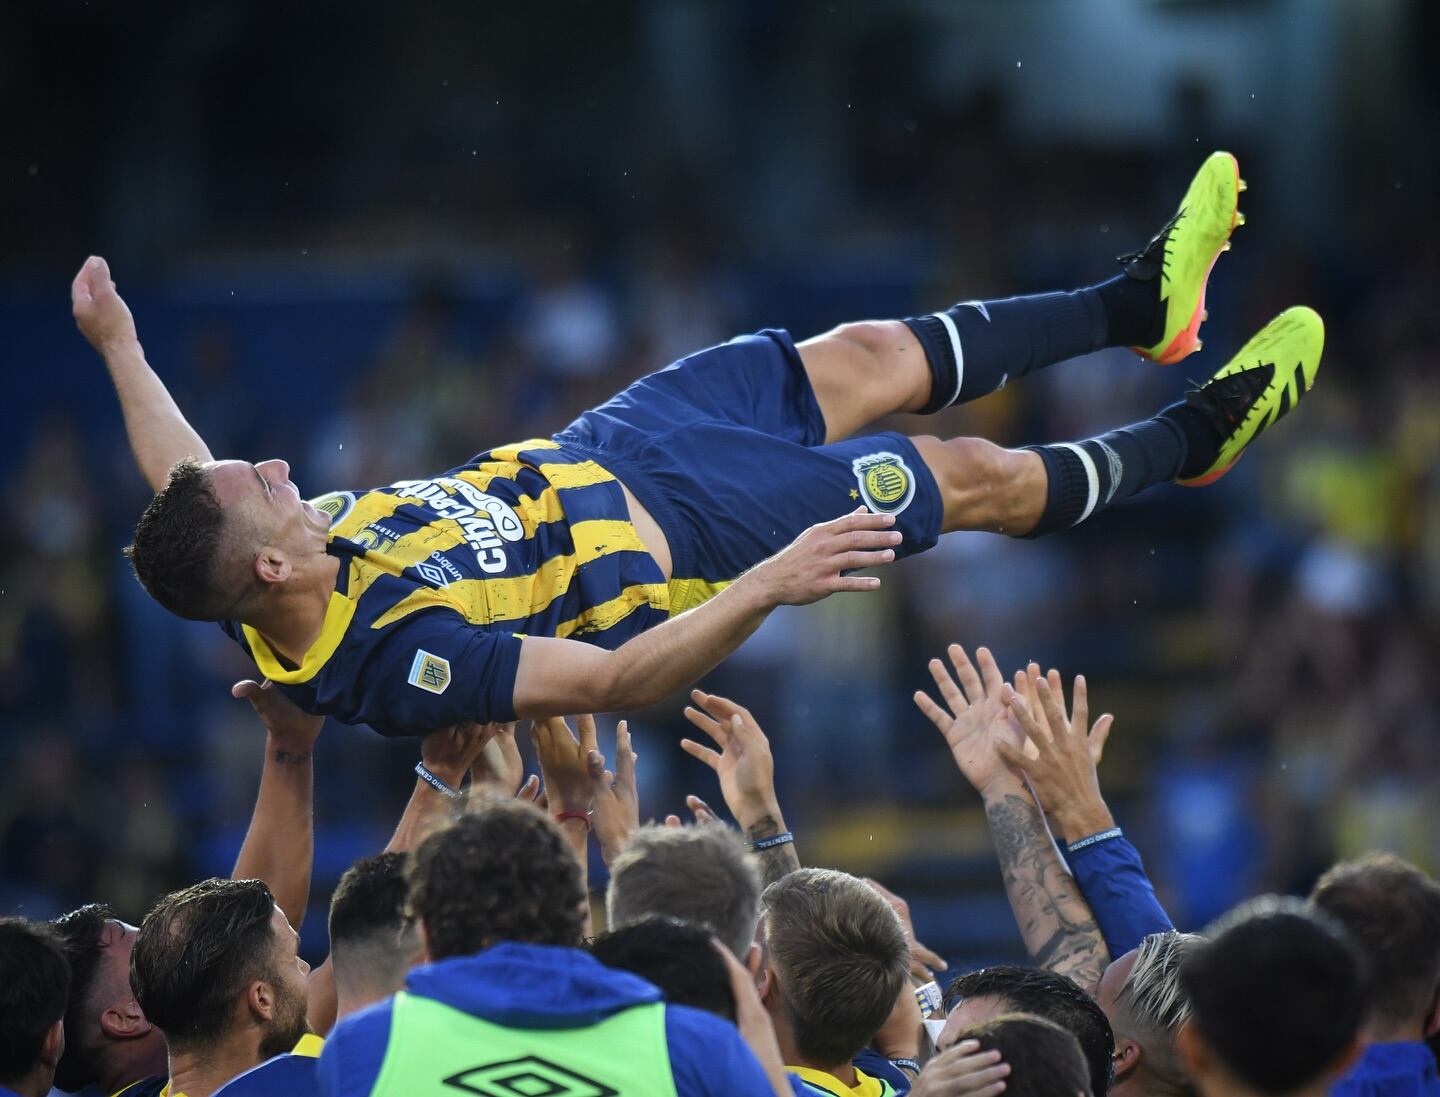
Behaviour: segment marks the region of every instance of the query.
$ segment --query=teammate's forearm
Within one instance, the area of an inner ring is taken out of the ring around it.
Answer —
[[[588,902],[590,891],[588,883],[588,853],[590,826],[587,822],[571,817],[559,822],[560,829],[576,858],[580,867],[580,881],[582,892],[587,896],[587,904],[584,931],[586,938],[594,936],[593,913]]]
[[[755,569],[704,604],[631,639],[613,653],[607,689],[608,711],[635,710],[654,704],[693,683],[731,654],[751,635],[778,604],[768,590],[759,568]]]
[[[103,356],[120,402],[133,455],[147,482],[157,491],[165,484],[170,468],[183,457],[194,456],[205,462],[212,459],[209,449],[187,421],[163,383],[150,367],[138,340],[105,345]]]
[[[278,905],[292,926],[300,926],[308,901],[313,860],[313,762],[311,750],[292,751],[267,734],[265,759],[254,812],[231,877],[237,879],[261,879],[268,885]]]
[[[1007,896],[1029,954],[1039,967],[1070,977],[1085,988],[1097,981],[1110,959],[1094,916],[1061,858],[1042,816],[1026,788],[1017,781],[986,789],[985,802],[987,820],[1002,871]]]
[[[395,831],[383,852],[406,852],[414,848],[432,829],[448,817],[454,802],[446,795],[433,787],[422,779],[417,778],[414,789]],[[456,788],[464,775],[436,774]]]
[[[760,863],[763,885],[767,886],[802,867],[795,844],[789,842],[757,851],[756,856]],[[770,811],[737,819],[751,844],[786,833],[787,828],[777,802]]]

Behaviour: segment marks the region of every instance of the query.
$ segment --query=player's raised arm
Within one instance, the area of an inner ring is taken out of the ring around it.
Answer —
[[[521,646],[514,695],[515,713],[523,718],[552,716],[581,711],[605,712],[640,709],[660,701],[697,680],[735,650],[778,605],[805,605],[841,591],[872,591],[881,585],[878,578],[845,574],[854,570],[892,562],[902,534],[893,530],[894,516],[859,511],[808,529],[780,553],[752,569],[710,601],[635,637],[612,652],[571,640],[525,637]]]
[[[145,479],[156,492],[164,485],[173,464],[189,455],[204,461],[212,460],[208,447],[188,423],[164,385],[146,361],[131,312],[117,292],[105,259],[91,256],[72,282],[72,311],[80,331],[105,362],[120,401],[133,454]]]

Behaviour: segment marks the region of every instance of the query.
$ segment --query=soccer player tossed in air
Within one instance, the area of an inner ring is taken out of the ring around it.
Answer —
[[[1109,280],[1070,292],[965,303],[925,317],[848,324],[796,345],[785,331],[766,331],[699,352],[642,379],[550,438],[494,448],[443,474],[304,501],[283,460],[215,460],[145,360],[131,315],[101,258],[88,259],[71,287],[77,325],[105,361],[119,398],[135,460],[157,494],[140,519],[129,554],[138,578],[159,603],[183,618],[216,621],[250,652],[261,671],[303,708],[398,736],[462,722],[643,708],[692,683],[738,647],[777,605],[810,603],[835,592],[874,590],[880,580],[851,572],[931,548],[943,532],[980,529],[1026,538],[1064,530],[1158,482],[1205,485],[1223,475],[1260,433],[1290,411],[1314,382],[1324,339],[1319,316],[1293,307],[1265,326],[1208,382],[1153,418],[1087,440],[1007,450],[982,439],[852,434],[891,412],[929,413],[984,396],[1031,371],[1104,347],[1125,346],[1166,365],[1198,351],[1208,275],[1237,223],[1241,182],[1233,155],[1215,152],[1197,172],[1175,216]]]

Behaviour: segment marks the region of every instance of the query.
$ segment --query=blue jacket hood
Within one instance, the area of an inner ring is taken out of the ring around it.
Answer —
[[[588,1027],[626,1009],[661,1001],[661,993],[654,985],[629,973],[607,968],[583,950],[551,946],[503,943],[472,956],[450,958],[411,970],[405,984],[411,994],[426,997],[493,1023],[514,1028],[557,1029]]]

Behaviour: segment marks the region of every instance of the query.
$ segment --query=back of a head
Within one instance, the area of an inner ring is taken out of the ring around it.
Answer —
[[[743,963],[752,943],[759,915],[761,885],[758,867],[740,835],[729,827],[708,825],[673,828],[653,825],[639,828],[613,865],[607,895],[608,925],[617,929],[651,916],[666,916],[706,927]]]
[[[1171,931],[1148,935],[1142,940],[1133,966],[1117,997],[1120,1019],[1115,1024],[1117,1039],[1123,1029],[1130,1029],[1125,1034],[1137,1040],[1143,1048],[1142,1067],[1149,1073],[1149,1088],[1154,1091],[1189,1096],[1194,1089],[1179,1060],[1175,1047],[1175,1034],[1190,1017],[1190,1006],[1180,979],[1180,971],[1187,950],[1204,941],[1197,935]]]
[[[48,1033],[66,1014],[71,975],[62,944],[50,926],[14,917],[2,917],[0,921],[0,1085],[17,1085],[40,1065]]]
[[[100,968],[104,932],[107,924],[115,918],[115,913],[107,905],[91,903],[81,907],[56,919],[52,924],[64,950],[70,971],[69,995],[65,1015],[65,1050],[55,1077],[56,1088],[75,1093],[98,1080],[99,1052],[90,1035],[100,1027],[95,1022],[96,1005],[90,1000]]]
[[[1188,949],[1181,968],[1181,982],[1190,1003],[1194,1033],[1235,1078],[1253,1091],[1278,1097],[1318,1083],[1354,1048],[1366,1008],[1367,998],[1362,956],[1340,926],[1297,901],[1270,896],[1241,905],[1206,931],[1208,939]]]
[[[596,939],[591,947],[592,954],[607,967],[630,972],[648,981],[660,989],[669,1003],[705,1010],[735,1022],[736,1008],[728,967],[706,931],[692,924],[665,917],[651,917],[605,934]]]
[[[1099,1097],[1109,1092],[1113,1074],[1114,1035],[1108,1019],[1094,1000],[1071,979],[1041,969],[1007,965],[997,965],[958,976],[949,984],[945,999],[947,1008],[953,1008],[962,999],[983,997],[1000,999],[1007,1003],[1007,1010],[1049,1020],[1076,1038],[1087,1064],[1090,1092]]]
[[[360,860],[344,872],[332,895],[329,916],[331,955],[337,985],[381,997],[402,988],[405,974],[417,950],[417,934],[406,916],[407,882],[407,854],[388,852]]]
[[[131,958],[131,984],[145,1016],[163,1031],[171,1048],[210,1045],[226,1035],[237,999],[253,981],[270,977],[276,936],[271,922],[276,908],[272,894],[262,881],[210,879],[163,897],[142,921]]]
[[[1000,1051],[1002,1061],[1012,1069],[1005,1080],[1005,1097],[1092,1097],[1090,1070],[1078,1041],[1073,1034],[1054,1022],[1039,1016],[1013,1012],[963,1030],[958,1039],[979,1041],[979,1051]]]
[[[412,853],[408,870],[408,914],[422,923],[429,957],[434,960],[473,954],[503,942],[579,947],[583,940],[587,905],[578,862],[556,824],[532,806],[513,800],[486,800],[429,835]]]
[[[862,881],[841,871],[802,868],[769,885],[761,897],[766,943],[796,1047],[809,1063],[823,1067],[848,1062],[870,1041],[889,1016],[909,973],[909,946],[893,909]]]
[[[192,620],[218,620],[226,616],[239,592],[225,592],[218,574],[228,562],[226,514],[217,499],[208,474],[195,459],[185,459],[174,466],[164,487],[155,495],[138,522],[134,538],[126,553],[140,582],[156,601],[175,615]]]
[[[1413,1027],[1424,1022],[1435,1007],[1440,980],[1440,885],[1413,865],[1389,854],[1372,854],[1357,860],[1336,864],[1320,878],[1310,896],[1311,905],[1341,924],[1365,957],[1370,978],[1375,1027],[1379,1030]]]

